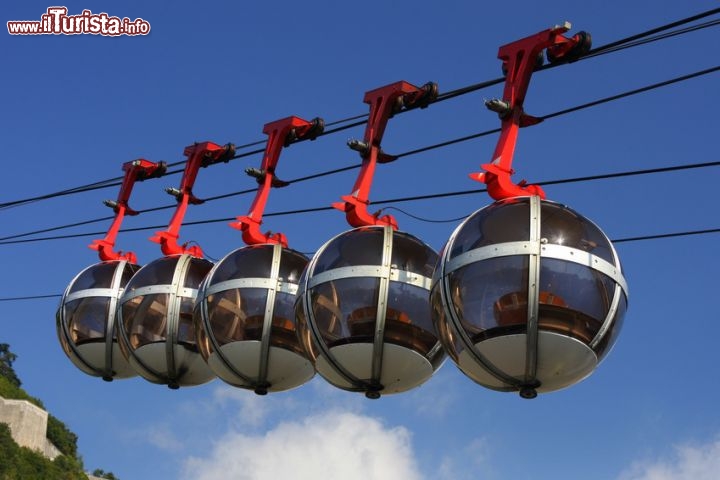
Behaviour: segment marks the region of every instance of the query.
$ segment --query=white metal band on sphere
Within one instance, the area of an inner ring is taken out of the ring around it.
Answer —
[[[347,278],[358,278],[362,277],[383,278],[387,278],[391,281],[395,281],[421,288],[429,291],[432,283],[432,279],[414,272],[396,269],[391,266],[388,274],[386,268],[380,265],[360,265],[343,267],[328,270],[313,276],[308,283],[308,288],[313,288],[320,284],[326,283],[332,281]]]
[[[627,283],[618,267],[595,255],[583,250],[556,244],[543,244],[542,239],[538,242],[522,241],[490,245],[471,250],[459,255],[448,261],[443,273],[447,275],[467,265],[492,258],[517,255],[533,255],[539,252],[542,258],[549,258],[562,260],[582,265],[597,271],[609,277],[619,285],[628,296],[628,290]]]

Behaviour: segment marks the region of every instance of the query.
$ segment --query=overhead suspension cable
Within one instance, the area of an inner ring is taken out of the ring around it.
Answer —
[[[720,161],[701,163],[619,172],[536,182],[536,184],[542,186],[585,182],[590,181],[663,173],[714,167],[720,166]],[[486,192],[486,188],[428,194],[372,201],[369,205],[395,204],[416,201],[471,195]],[[106,232],[88,232],[36,238],[0,241],[0,245],[18,244],[103,235]],[[265,213],[264,217],[285,216],[335,210],[330,206],[324,206],[290,210],[277,212]],[[234,217],[219,218],[185,222],[184,226],[202,225],[232,221]],[[128,228],[119,230],[125,233],[152,230],[165,227],[163,225]]]
[[[665,39],[715,26],[720,25],[720,19],[716,19],[700,24],[687,27],[662,34],[660,34],[631,42],[600,51],[595,51],[591,50],[588,54],[578,60],[582,60],[605,54],[612,53],[646,44]]]
[[[625,92],[575,106],[538,117],[542,120],[546,120],[617,100],[681,82],[712,73],[720,70],[720,65]],[[500,127],[465,136],[412,150],[395,155],[396,159],[421,153],[501,132]],[[55,231],[108,220],[113,217],[102,217],[96,219],[37,230],[20,234],[0,237],[0,245],[7,243],[7,241],[48,232]],[[294,184],[359,168],[361,164],[356,164],[305,176],[288,181],[288,184]],[[206,198],[205,202],[247,194],[255,192],[257,189],[248,189]],[[138,213],[145,213],[175,208],[175,204],[141,210]]]
[[[657,41],[692,32],[714,26],[720,25],[720,20],[714,20],[698,25],[683,28],[672,32],[659,33],[720,13],[720,7],[711,10],[645,31],[592,49],[585,55],[577,59],[580,61]],[[503,83],[506,77],[503,76],[443,93],[438,95],[435,103]],[[565,65],[562,63],[548,63],[538,68],[538,70],[545,70]]]
[[[79,193],[80,193],[117,186],[121,184],[122,177],[118,177],[106,180],[80,186],[60,191],[19,200],[7,202],[0,204],[0,210],[24,205],[44,200]]]
[[[627,37],[612,42],[593,49],[579,61],[656,41],[688,33],[720,24],[720,20],[715,20],[665,33],[660,33],[720,13],[720,8],[716,8]],[[109,179],[75,187],[68,189],[18,200],[0,203],[0,210],[24,205],[43,200],[100,189],[120,186],[123,176]],[[439,102],[499,84],[504,81],[504,76],[494,79],[463,87],[440,94],[433,103]],[[327,123],[326,126],[346,124],[326,131],[321,135],[327,135],[352,128],[366,123],[367,114],[362,114]],[[265,144],[265,139],[236,146],[237,150]],[[235,159],[264,152],[263,148],[236,155],[231,159]],[[539,68],[542,70],[556,67],[562,64],[549,64]],[[185,160],[169,163],[168,167],[183,165]],[[165,172],[165,176],[179,173],[183,170],[174,170]]]
[[[698,14],[645,31],[628,37],[623,38],[618,40],[593,49],[589,53],[589,55],[597,55],[606,51],[613,51],[618,47],[628,44],[632,44],[636,41],[671,29],[683,25],[711,16],[715,15],[720,13],[720,8],[714,8]]]
[[[707,234],[720,233],[720,228],[711,228],[713,229],[691,230],[676,232],[671,232],[649,235],[629,237],[625,237],[616,239],[611,239],[611,242],[615,244],[662,239],[675,238],[703,235]],[[46,294],[42,295],[17,296],[11,297],[0,297],[0,302],[22,301],[35,300],[54,298],[61,298],[63,294]]]
[[[542,120],[546,120],[613,101],[642,93],[715,72],[720,70],[720,65],[713,67],[671,79],[600,99],[558,111],[538,117]],[[474,139],[501,132],[501,128],[496,128],[481,132],[408,151],[394,156],[399,158],[425,152],[431,150]]]

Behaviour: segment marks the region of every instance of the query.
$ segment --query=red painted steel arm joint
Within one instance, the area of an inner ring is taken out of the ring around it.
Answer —
[[[268,232],[263,234],[260,229],[263,215],[271,187],[283,187],[289,184],[277,178],[275,172],[278,163],[282,148],[296,141],[307,139],[313,140],[323,131],[324,123],[322,119],[316,118],[309,122],[298,117],[292,116],[283,119],[268,123],[263,127],[263,133],[267,134],[268,138],[260,170],[250,168],[245,170],[247,174],[256,178],[259,186],[254,200],[250,208],[248,215],[237,217],[237,222],[230,223],[231,227],[241,230],[243,240],[247,245],[270,244],[279,244],[285,247],[289,246],[285,234]]]
[[[469,174],[472,179],[486,184],[490,196],[496,200],[519,196],[537,195],[545,199],[545,192],[538,185],[527,185],[524,180],[516,184],[510,178],[513,173],[512,164],[519,128],[539,123],[541,119],[525,114],[523,105],[531,77],[538,64],[538,60],[542,61],[542,52],[547,49],[554,62],[572,61],[571,56],[583,54],[589,50],[589,36],[583,32],[571,38],[561,35],[570,29],[570,24],[566,22],[563,26],[557,26],[501,47],[497,57],[503,61],[503,70],[507,73],[502,100],[492,100],[485,102],[488,108],[498,113],[502,121],[501,133],[491,163],[481,165],[485,172]]]
[[[429,83],[419,88],[405,81],[401,81],[369,91],[365,94],[364,103],[370,104],[370,113],[364,136],[364,141],[351,140],[348,144],[350,148],[359,151],[363,159],[361,170],[350,194],[341,197],[343,201],[334,203],[333,207],[346,213],[346,217],[349,224],[354,227],[369,226],[375,225],[390,226],[397,230],[397,223],[394,217],[390,215],[380,216],[380,211],[372,214],[367,211],[369,203],[369,195],[375,169],[377,163],[389,163],[397,158],[384,153],[380,145],[388,120],[400,110],[426,106],[437,97],[437,84]]]
[[[140,159],[124,163],[122,168],[125,173],[122,185],[116,201],[106,200],[105,204],[114,209],[115,217],[104,239],[97,239],[88,247],[97,251],[101,261],[110,261],[125,260],[133,264],[137,264],[137,256],[132,252],[113,251],[115,240],[125,215],[137,216],[138,212],[129,207],[128,201],[135,182],[162,176],[166,170],[166,164],[162,162],[156,163],[144,159]]]
[[[164,255],[170,255],[189,254],[196,257],[202,258],[203,254],[202,249],[197,245],[189,247],[185,244],[179,245],[177,241],[179,237],[179,231],[189,204],[200,204],[204,202],[193,195],[192,189],[200,167],[204,167],[221,162],[227,162],[235,153],[234,145],[229,144],[224,147],[211,142],[202,142],[186,147],[183,154],[188,157],[179,189],[167,188],[167,192],[176,197],[178,204],[167,230],[157,232],[150,240],[161,245],[161,250]]]

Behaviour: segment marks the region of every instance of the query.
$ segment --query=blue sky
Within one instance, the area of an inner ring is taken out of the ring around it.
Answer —
[[[56,339],[54,319],[58,298],[0,302],[0,341],[11,344],[23,386],[76,432],[86,467],[110,470],[124,480],[167,478],[320,478],[676,480],[714,478],[720,466],[720,418],[717,414],[718,373],[715,367],[720,318],[716,308],[717,234],[617,244],[630,289],[629,311],[617,346],[595,373],[579,385],[526,402],[515,395],[487,391],[463,376],[449,360],[428,383],[411,392],[374,401],[335,389],[318,377],[299,389],[263,398],[216,382],[174,392],[137,378],[109,383],[82,374],[65,358]],[[587,2],[396,2],[369,1],[353,4],[323,0],[310,3],[286,2],[64,2],[71,15],[86,9],[150,22],[151,34],[141,37],[0,35],[3,169],[0,203],[121,176],[121,163],[135,159],[180,161],[184,147],[196,141],[243,144],[263,139],[263,124],[290,115],[331,121],[365,113],[364,92],[402,79],[415,84],[437,81],[442,92],[500,76],[497,47],[567,20],[592,34],[597,46],[716,7],[716,2],[633,1]],[[516,177],[540,181],[717,161],[717,73],[553,119],[521,131],[515,158]],[[717,228],[717,167],[545,187],[549,198],[564,203],[596,222],[612,239]],[[717,65],[717,28],[708,29],[536,74],[525,104],[528,113],[542,115]],[[385,199],[480,188],[466,176],[491,158],[496,135],[404,158],[378,168],[370,199]],[[1,298],[59,294],[79,270],[98,261],[87,245],[97,236],[0,245]],[[502,95],[500,85],[391,119],[382,146],[394,154],[500,126],[496,116],[483,107],[483,99]],[[115,188],[51,199],[0,211],[0,237],[111,215],[101,200],[117,196]],[[358,155],[345,147],[346,138],[363,136],[360,127],[286,149],[277,172],[281,178],[294,178],[358,163]],[[292,248],[309,253],[347,227],[339,211],[266,217],[264,227],[287,234]],[[326,206],[351,190],[356,170],[272,191],[267,212]],[[254,187],[242,170],[261,162],[257,155],[201,170],[194,191],[205,198]],[[479,194],[397,204],[398,208],[429,219],[457,218],[489,204],[489,196]],[[220,222],[183,228],[181,239],[197,241],[216,260],[243,244],[237,231]],[[252,198],[245,194],[190,208],[188,221],[245,215]],[[440,250],[457,223],[427,223],[396,213],[401,228]],[[130,205],[142,209],[172,203],[162,188],[180,184],[178,175],[137,184]],[[135,251],[143,264],[162,255],[148,230],[120,234],[117,247]],[[52,4],[33,1],[3,2],[2,21],[37,20]],[[125,228],[168,224],[169,210],[126,219]],[[101,232],[109,225],[103,222],[54,233]]]

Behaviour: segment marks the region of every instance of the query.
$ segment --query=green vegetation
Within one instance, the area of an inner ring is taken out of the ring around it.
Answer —
[[[0,480],[74,480],[78,479],[87,480],[81,457],[77,454],[77,435],[70,431],[65,424],[52,415],[48,415],[47,437],[58,449],[62,454],[52,461],[41,454],[30,449],[18,446],[12,438],[7,424],[0,423]],[[0,344],[0,396],[9,399],[26,400],[45,410],[43,403],[38,399],[31,396],[21,388],[21,383],[12,366],[17,356],[11,353],[7,344]],[[98,469],[92,475],[109,480],[119,480],[114,474]]]
[[[26,480],[30,479],[67,480],[88,480],[78,460],[62,455],[51,461],[40,454],[27,448],[18,446],[12,439],[8,425],[0,423],[0,456],[3,460],[0,464],[0,480]]]
[[[21,383],[12,367],[12,363],[16,360],[16,355],[9,351],[9,344],[2,343],[0,346],[0,375],[8,380],[17,387],[21,387]]]
[[[64,455],[74,458],[79,458],[77,452],[77,435],[70,431],[65,424],[52,415],[48,415],[48,420],[46,436],[60,451]]]
[[[38,399],[31,396],[21,388],[17,386],[6,377],[0,375],[0,396],[9,399],[26,400],[44,409],[43,403]]]
[[[104,470],[100,469],[95,469],[92,473],[92,475],[101,478],[108,480],[120,480],[111,472],[105,472]]]

